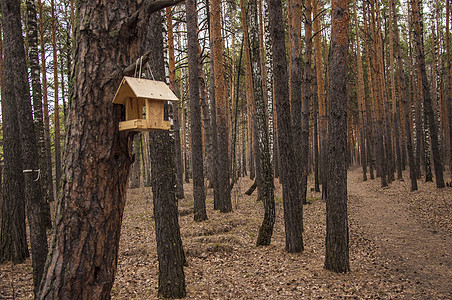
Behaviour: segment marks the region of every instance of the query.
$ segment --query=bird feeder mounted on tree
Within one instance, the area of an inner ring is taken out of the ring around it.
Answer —
[[[131,131],[144,131],[169,130],[171,126],[170,122],[164,120],[164,101],[178,101],[178,99],[164,82],[145,79],[141,79],[132,77],[124,77],[118,89],[112,103],[125,105],[126,117],[125,121],[119,122],[119,130],[122,131],[126,130]]]

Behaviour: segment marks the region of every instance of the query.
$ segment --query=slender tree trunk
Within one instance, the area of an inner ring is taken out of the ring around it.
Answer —
[[[348,31],[349,16],[348,11],[348,1],[344,0],[333,0],[331,9],[332,13],[331,45],[330,52],[330,106],[331,110],[329,115],[328,162],[329,166],[328,171],[328,193],[326,201],[326,243],[325,268],[338,273],[342,273],[350,271],[349,260],[349,237],[347,213],[347,187],[346,156],[347,139],[346,135],[347,129],[347,92],[346,87],[347,77]]]
[[[396,75],[394,63],[394,34],[392,25],[393,23],[393,17],[394,13],[392,5],[393,0],[389,0],[389,39],[390,63],[391,93],[392,107],[394,130],[395,149],[396,157],[396,161],[397,177],[399,180],[403,178],[402,173],[402,162],[400,145],[399,128],[399,115],[397,105],[396,90],[395,77]]]
[[[414,20],[415,36],[418,62],[421,71],[424,102],[425,117],[427,118],[430,131],[434,165],[435,170],[436,184],[438,188],[444,188],[443,167],[439,147],[437,129],[436,121],[434,117],[430,88],[425,67],[425,60],[422,41],[421,24],[420,17],[421,19],[419,4],[418,0],[412,0],[412,4]]]
[[[313,89],[314,90],[313,97],[313,133],[314,167],[314,188],[316,192],[320,192],[320,188],[319,183],[320,185],[319,174],[319,157],[318,134],[318,105],[317,80],[316,76],[313,76],[313,82],[314,80]],[[316,72],[316,63],[314,60],[314,72]],[[316,2],[316,0],[313,1]]]
[[[311,73],[312,41],[312,28],[311,5],[311,0],[304,0],[305,12],[304,11],[305,19],[304,27],[305,31],[305,46],[304,63],[303,86],[302,125],[301,135],[302,137],[301,149],[302,157],[301,155],[302,175],[300,179],[301,184],[300,187],[300,194],[303,204],[306,204],[307,184],[307,178],[309,171],[309,154],[310,150],[309,143],[309,129],[310,109],[312,94],[312,77]]]
[[[269,26],[272,42],[274,89],[278,127],[278,150],[280,151],[281,173],[283,188],[283,199],[285,226],[286,244],[285,251],[292,252],[301,252],[303,248],[302,230],[303,230],[301,219],[302,215],[302,204],[298,187],[296,167],[294,163],[295,157],[290,117],[290,108],[288,80],[284,31],[281,0],[269,0],[268,4],[269,16]]]
[[[141,179],[141,162],[140,158],[141,148],[141,134],[137,134],[134,136],[133,143],[133,158],[134,160],[132,165],[130,174],[129,179],[129,188],[131,189],[138,188],[140,187]]]
[[[326,150],[327,128],[326,106],[325,101],[325,91],[323,74],[322,44],[321,39],[322,35],[320,31],[321,29],[321,15],[318,15],[319,11],[319,0],[313,0],[313,13],[315,17],[313,24],[314,34],[314,41],[316,72],[317,89],[318,101],[318,106],[320,134],[319,138],[320,142],[320,180],[322,185],[322,189],[325,193],[326,183]]]
[[[205,203],[204,182],[203,160],[202,149],[202,135],[200,103],[198,66],[199,62],[198,51],[198,30],[197,19],[196,0],[186,0],[186,6],[188,49],[189,71],[190,112],[191,123],[192,153],[193,183],[194,213],[194,217],[195,221],[202,221],[207,219]]]
[[[302,129],[302,77],[301,38],[301,32],[302,0],[291,0],[288,7],[290,9],[288,21],[289,22],[290,52],[290,63],[289,67],[290,73],[290,108],[292,129],[293,141],[293,145],[295,152],[295,159],[293,163],[296,166],[298,186],[300,195],[300,199],[304,204],[305,200],[305,194],[302,189],[304,180],[304,170],[307,170],[307,158],[308,152],[304,152],[306,148],[304,144],[306,137],[305,133]]]
[[[357,90],[359,117],[358,116],[359,121],[360,141],[361,147],[360,152],[361,162],[363,173],[363,181],[367,181],[367,163],[366,158],[365,135],[365,112],[364,98],[365,96],[363,72],[360,46],[359,29],[357,15],[356,0],[354,2],[354,16],[356,39],[356,45],[357,67]]]
[[[215,95],[217,107],[218,148],[217,158],[218,162],[218,169],[223,171],[218,173],[219,202],[220,206],[219,208],[221,212],[228,212],[232,211],[232,207],[230,191],[229,175],[228,140],[228,110],[226,89],[224,80],[223,47],[221,32],[221,6],[219,0],[212,0],[210,9],[212,28],[211,27],[213,41],[212,48],[214,64],[215,84]]]
[[[36,138],[39,154],[39,160],[40,180],[43,193],[42,203],[43,221],[47,228],[51,228],[52,224],[51,222],[50,205],[49,206],[50,199],[53,199],[53,184],[49,178],[47,171],[49,167],[46,155],[47,151],[45,142],[42,103],[42,92],[40,78],[40,71],[38,51],[38,39],[37,20],[36,5],[35,1],[27,0],[27,14],[29,54],[30,76],[32,87],[32,95],[34,114],[34,125]]]
[[[407,151],[409,163],[411,184],[411,191],[417,190],[417,178],[414,157],[412,139],[411,134],[411,130],[410,119],[411,113],[409,101],[409,92],[407,88],[405,76],[403,70],[403,62],[401,52],[397,12],[396,9],[395,2],[391,0],[392,9],[394,18],[393,19],[393,24],[395,40],[397,67],[398,79],[401,90],[398,97],[401,97],[404,115],[405,128],[405,132],[407,143]]]
[[[48,106],[47,83],[47,78],[46,55],[45,51],[44,30],[44,16],[42,11],[42,7],[41,0],[38,0],[39,23],[40,41],[41,70],[42,74],[42,92],[43,102],[44,124],[44,135],[46,152],[47,164],[47,176],[49,179],[48,183],[49,197],[49,201],[51,202],[55,200],[55,192],[53,180],[52,159],[51,150],[50,127],[49,113]]]
[[[447,93],[447,106],[448,116],[449,130],[448,128],[449,134],[449,168],[451,183],[452,181],[452,69],[451,65],[452,57],[450,37],[450,28],[452,21],[451,14],[450,5],[449,1],[446,1],[446,11],[447,9],[446,18],[446,40],[447,62],[447,84],[448,88]]]
[[[54,88],[54,123],[55,141],[54,145],[55,151],[55,180],[57,195],[59,193],[61,186],[60,187],[61,171],[61,146],[60,127],[59,104],[58,79],[58,64],[57,53],[56,30],[57,23],[56,25],[55,9],[54,0],[51,0],[51,12],[52,34],[53,62]]]
[[[184,198],[183,179],[183,166],[181,148],[180,127],[180,123],[179,119],[180,113],[180,103],[175,101],[172,102],[173,120],[173,124],[175,147],[176,178],[176,198],[180,199]],[[174,93],[177,89],[176,78],[175,64],[174,49],[174,40],[173,29],[172,14],[171,9],[169,6],[166,10],[167,17],[166,19],[167,23],[168,45],[169,71],[170,83],[170,87]]]

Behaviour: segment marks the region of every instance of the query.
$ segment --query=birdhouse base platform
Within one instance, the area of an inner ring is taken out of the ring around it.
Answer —
[[[172,127],[169,121],[150,121],[143,119],[134,119],[132,120],[131,120],[119,122],[119,130],[122,131],[149,131],[164,130],[168,130]]]

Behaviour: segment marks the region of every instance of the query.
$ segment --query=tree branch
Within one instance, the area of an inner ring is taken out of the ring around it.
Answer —
[[[183,1],[184,0],[147,0],[145,3],[145,10],[147,14],[153,13],[161,9],[171,6],[175,5]]]

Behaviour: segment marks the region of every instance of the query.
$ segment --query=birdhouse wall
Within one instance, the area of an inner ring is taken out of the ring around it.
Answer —
[[[163,118],[164,114],[164,102],[162,101],[157,101],[149,99],[146,99],[146,118],[150,127],[160,128],[163,124],[164,122]]]
[[[141,119],[142,119],[143,111],[143,99],[135,99],[129,98],[126,102],[126,120]]]

